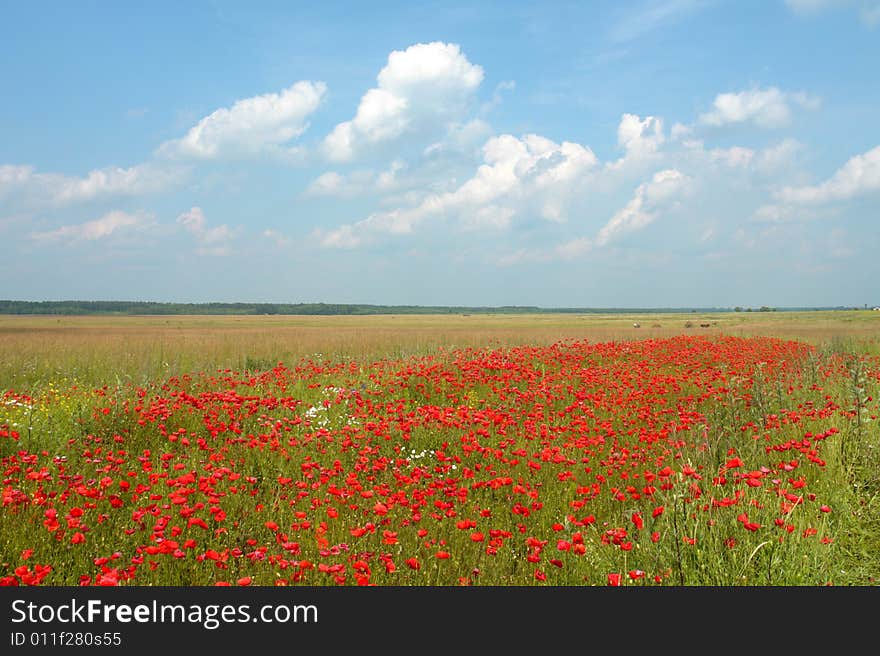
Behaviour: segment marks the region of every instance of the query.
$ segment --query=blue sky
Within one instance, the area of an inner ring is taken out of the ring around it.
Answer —
[[[108,300],[298,302],[569,307],[820,306],[880,304],[880,71],[880,0],[642,0],[634,2],[321,2],[0,2],[0,234],[4,263],[0,273],[0,298],[26,300]]]

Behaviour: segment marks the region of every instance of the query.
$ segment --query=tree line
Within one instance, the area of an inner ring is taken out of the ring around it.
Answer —
[[[89,301],[77,300],[43,301],[0,300],[0,314],[16,315],[366,315],[389,314],[519,314],[556,313],[582,314],[599,313],[654,313],[696,311],[692,308],[545,308],[534,306],[437,306],[313,303],[225,303],[219,302],[185,303],[143,301]],[[716,312],[730,311],[725,308],[698,308],[699,311]]]

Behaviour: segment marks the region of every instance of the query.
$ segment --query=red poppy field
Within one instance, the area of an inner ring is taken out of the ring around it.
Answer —
[[[866,560],[866,526],[875,521],[878,358],[825,350],[806,343],[769,337],[680,335],[633,341],[592,342],[569,339],[547,345],[457,349],[397,359],[306,359],[259,371],[218,370],[169,377],[144,386],[117,382],[100,387],[49,385],[38,394],[9,389],[0,400],[0,467],[3,479],[0,518],[0,585],[253,585],[371,585],[439,586],[472,585],[873,585],[876,561]]]

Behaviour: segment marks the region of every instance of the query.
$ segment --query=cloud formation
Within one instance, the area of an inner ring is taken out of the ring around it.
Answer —
[[[154,224],[154,219],[152,215],[144,213],[131,214],[121,211],[113,211],[97,219],[80,224],[68,225],[49,231],[31,233],[31,238],[36,241],[45,242],[64,241],[69,242],[102,240],[113,235],[132,230],[141,230]]]
[[[594,248],[606,246],[623,235],[640,230],[652,223],[664,212],[673,208],[687,191],[692,179],[675,169],[666,169],[655,173],[650,181],[640,184],[629,202],[612,216],[610,220],[601,227],[594,238],[582,237],[566,242],[556,248],[556,254],[565,259],[571,259],[582,255]]]
[[[868,151],[851,158],[827,180],[819,184],[795,187],[785,187],[776,193],[776,197],[785,204],[814,205],[837,201],[848,200],[872,192],[880,191],[880,145]]]
[[[533,133],[520,138],[507,134],[489,139],[483,147],[483,163],[472,177],[451,192],[430,194],[417,205],[372,214],[363,220],[327,232],[319,230],[314,233],[324,247],[355,247],[379,235],[411,234],[419,224],[432,217],[449,215],[458,219],[461,226],[470,229],[495,229],[507,227],[515,214],[531,207],[542,218],[553,222],[565,219],[561,205],[574,185],[598,165],[598,160],[590,149],[573,142],[556,143]]]
[[[301,135],[308,127],[308,117],[315,112],[321,103],[326,91],[326,85],[322,82],[300,81],[278,93],[270,93],[238,100],[231,107],[218,109],[202,119],[181,138],[164,143],[157,152],[161,155],[176,158],[209,159],[252,156],[266,152],[283,152],[288,143]]]
[[[790,124],[792,117],[792,105],[807,109],[816,109],[820,103],[818,99],[802,92],[788,93],[773,86],[766,89],[756,88],[735,93],[723,93],[716,96],[713,103],[713,109],[699,116],[698,123],[706,126],[719,127],[736,124],[751,123],[762,128],[778,128]]]
[[[194,206],[190,210],[179,215],[176,220],[177,224],[181,226],[195,238],[198,246],[197,253],[201,255],[224,256],[231,254],[231,242],[235,233],[225,224],[210,228],[204,213],[200,207]]]
[[[127,168],[109,167],[91,171],[83,178],[54,173],[37,173],[33,167],[25,165],[0,165],[0,198],[7,196],[18,196],[27,201],[42,204],[65,205],[110,196],[133,196],[157,192],[173,186],[182,176],[182,171],[178,168],[163,167],[148,163]]]
[[[833,213],[835,205],[862,197],[880,192],[880,145],[868,151],[851,158],[831,176],[823,182],[814,185],[786,186],[774,192],[773,197],[776,202],[763,205],[755,212],[754,220],[774,223],[810,220]]]
[[[323,145],[326,156],[332,161],[350,161],[365,148],[395,139],[406,133],[421,131],[435,131],[457,121],[465,114],[484,76],[482,67],[470,63],[457,44],[433,42],[416,44],[403,51],[393,51],[377,78],[377,86],[368,90],[361,99],[354,118],[339,124],[325,137]]]
[[[390,164],[387,169],[377,173],[371,170],[360,170],[347,174],[341,174],[335,171],[329,171],[322,174],[312,181],[305,191],[305,195],[316,197],[324,196],[329,197],[351,197],[370,193],[391,191],[399,185],[398,174],[406,168],[406,164],[401,159],[395,159]]]

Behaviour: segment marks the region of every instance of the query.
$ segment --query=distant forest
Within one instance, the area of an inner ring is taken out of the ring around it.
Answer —
[[[753,311],[751,308],[545,308],[533,306],[509,306],[487,307],[347,304],[307,303],[288,304],[276,303],[179,303],[132,301],[24,301],[0,300],[0,314],[35,315],[360,315],[405,314],[523,314],[556,313],[583,314],[594,313],[641,313]],[[850,308],[783,308],[787,310],[825,310]],[[777,309],[764,306],[754,311],[776,311]]]

